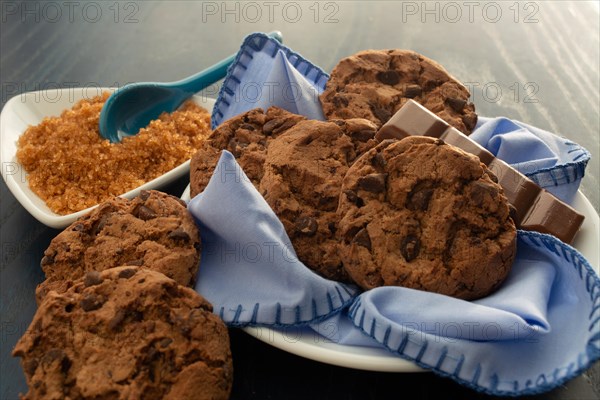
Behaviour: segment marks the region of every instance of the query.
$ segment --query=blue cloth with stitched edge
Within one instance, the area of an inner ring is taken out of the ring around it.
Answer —
[[[497,157],[503,160],[544,188],[565,202],[569,202],[573,200],[585,171],[586,166],[590,158],[590,153],[584,148],[577,144],[546,131],[518,121],[514,121],[506,118],[491,118],[479,117],[477,125],[470,138],[485,147]]]
[[[327,339],[340,344],[359,346],[371,346],[376,343],[397,355],[476,390],[496,395],[521,395],[538,393],[552,389],[582,372],[600,357],[600,280],[586,260],[574,249],[551,236],[532,232],[519,231],[517,256],[510,275],[500,289],[488,297],[470,302],[436,294],[398,287],[383,287],[370,290],[358,296],[347,311],[313,326],[317,332],[335,332]],[[336,324],[337,330],[327,329],[331,324]]]
[[[302,326],[308,324],[318,333],[333,332],[327,339],[343,344],[385,348],[397,355],[476,390],[498,395],[521,395],[547,391],[580,373],[600,357],[600,280],[587,261],[574,249],[550,235],[519,231],[517,256],[510,275],[500,289],[486,298],[471,302],[400,287],[382,287],[358,294],[355,287],[325,280],[312,273],[297,259],[281,223],[240,169],[231,154],[225,151],[206,190],[191,201],[189,207],[199,222],[204,248],[196,289],[213,303],[216,312],[230,325]],[[327,78],[318,68],[263,35],[251,35],[244,43],[238,57],[241,64],[231,68],[213,114],[217,125],[226,118],[256,107],[281,106],[303,113],[309,118],[322,119],[315,96],[298,96],[296,102],[310,104],[292,104],[283,96],[260,97],[260,101],[229,101],[249,83],[285,87],[291,81],[300,87],[321,91]],[[579,146],[559,137],[515,121],[482,118],[474,135],[480,143],[509,163],[525,166],[522,171],[552,189],[566,198],[572,195],[580,182],[589,154]],[[304,79],[305,74],[293,65],[303,66],[313,78]],[[265,48],[267,57],[258,56]],[[238,178],[227,180],[227,173]],[[534,154],[540,161],[531,161]],[[530,166],[542,169],[529,171]]]
[[[310,325],[317,333],[335,333],[325,337],[330,341],[346,345],[382,347],[421,366],[480,391],[501,395],[530,394],[549,390],[578,374],[600,357],[600,280],[586,260],[574,249],[551,236],[519,230],[517,255],[512,270],[504,284],[490,296],[472,302],[401,287],[381,287],[358,294],[356,287],[323,279],[309,270],[297,259],[282,224],[240,168],[231,153],[224,150],[214,173],[205,190],[189,202],[189,209],[198,221],[203,243],[202,261],[195,289],[212,303],[215,311],[230,326],[267,326],[278,327]]]
[[[190,201],[189,209],[198,222],[202,241],[201,265],[195,289],[213,304],[215,313],[231,326],[259,325],[278,326],[296,326],[318,321],[338,312],[347,305],[358,292],[355,287],[327,280],[315,274],[297,259],[294,250],[282,224],[242,170],[230,152],[223,151],[214,173],[205,190]]]
[[[211,119],[213,129],[228,119],[254,108],[262,108],[266,110],[269,106],[274,105],[294,113],[304,115],[311,119],[324,119],[323,113],[318,98],[323,91],[329,76],[319,68],[277,41],[260,32],[248,36],[244,41],[233,63],[229,68],[213,110]]]

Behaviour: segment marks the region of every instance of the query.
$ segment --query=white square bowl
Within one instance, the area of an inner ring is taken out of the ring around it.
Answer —
[[[60,115],[62,111],[70,108],[78,101],[85,98],[91,98],[100,94],[104,91],[114,92],[115,88],[106,88],[90,87],[88,88],[76,88],[54,89],[20,94],[10,99],[5,105],[0,115],[0,156],[1,174],[11,192],[27,211],[44,224],[53,228],[64,228],[95,207],[95,206],[73,213],[64,215],[57,214],[50,210],[43,200],[30,189],[27,178],[27,174],[22,166],[16,159],[18,137],[30,126],[39,124],[44,117]],[[157,189],[189,173],[190,161],[188,160],[164,174],[120,196],[130,199],[138,195],[142,190]],[[205,108],[210,112],[215,104],[215,99],[199,96],[193,96],[194,102]]]

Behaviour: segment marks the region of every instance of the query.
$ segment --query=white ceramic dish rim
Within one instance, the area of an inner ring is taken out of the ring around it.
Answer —
[[[85,98],[91,98],[105,91],[113,92],[117,88],[95,87],[52,89],[40,91],[23,93],[12,98],[6,103],[0,115],[0,154],[1,174],[10,191],[26,210],[38,220],[49,227],[63,229],[98,205],[71,214],[61,215],[52,212],[42,199],[37,196],[30,188],[27,182],[26,175],[20,163],[16,159],[17,146],[16,141],[29,125],[39,124],[45,116],[58,116],[62,111],[71,107],[79,100]],[[189,173],[190,161],[188,160],[164,174],[119,196],[130,199],[137,196],[142,190],[157,189]],[[193,96],[194,101],[211,112],[216,99],[200,96]]]

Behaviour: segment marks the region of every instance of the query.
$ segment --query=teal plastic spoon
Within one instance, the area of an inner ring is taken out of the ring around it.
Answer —
[[[134,83],[126,85],[116,91],[108,98],[101,111],[99,123],[100,135],[114,143],[120,141],[122,137],[136,135],[140,129],[146,127],[150,121],[154,120],[163,112],[171,112],[175,110],[188,98],[217,81],[225,77],[228,68],[234,60],[235,54],[196,74],[182,80],[168,83]],[[275,31],[267,35],[282,43],[282,37],[281,32]]]

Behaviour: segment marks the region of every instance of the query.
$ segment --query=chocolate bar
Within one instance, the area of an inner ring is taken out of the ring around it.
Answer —
[[[513,217],[518,228],[550,234],[555,236],[565,243],[571,243],[585,217],[503,161],[497,158],[490,152],[413,100],[409,100],[387,123],[380,128],[376,136],[377,140],[392,139],[400,139],[413,135],[420,135],[438,138],[449,144],[456,146],[469,153],[476,155],[497,177],[509,202],[516,210]]]

